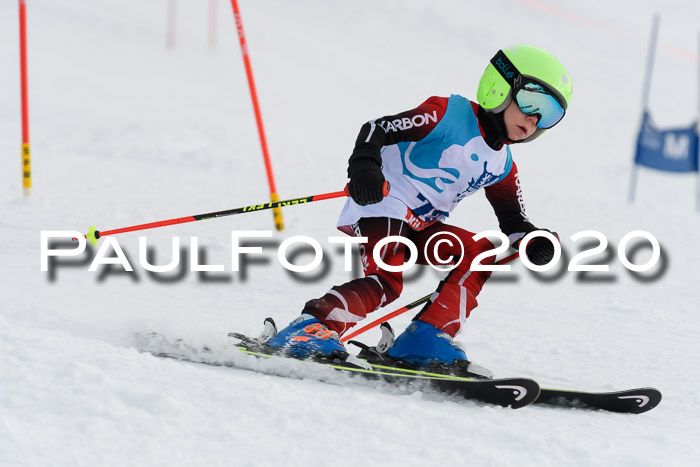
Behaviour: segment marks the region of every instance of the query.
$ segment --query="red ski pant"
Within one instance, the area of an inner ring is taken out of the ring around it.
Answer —
[[[456,265],[439,284],[436,291],[415,318],[433,325],[453,336],[457,334],[472,310],[478,305],[476,298],[485,282],[490,276],[490,272],[469,270],[471,264],[476,255],[494,248],[489,239],[473,240],[474,234],[461,228],[441,223],[435,223],[420,231],[412,230],[408,224],[400,220],[387,218],[362,218],[354,227],[355,237],[367,237],[368,241],[359,246],[365,277],[334,287],[322,297],[308,301],[302,311],[316,317],[328,327],[341,335],[373,311],[394,301],[401,294],[403,286],[403,272],[392,272],[381,268],[375,261],[373,254],[375,246],[380,240],[389,236],[403,236],[417,247],[417,264],[424,265],[431,264],[446,270],[448,264]],[[396,241],[384,245],[378,253],[384,263],[391,266],[401,266],[410,253],[404,243]],[[494,264],[492,256],[480,262],[484,264]],[[463,247],[456,241],[455,236],[460,240]]]

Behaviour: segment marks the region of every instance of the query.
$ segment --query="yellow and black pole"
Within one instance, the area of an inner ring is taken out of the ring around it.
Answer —
[[[27,63],[26,22],[26,0],[19,0],[20,38],[20,58],[21,80],[21,97],[22,119],[22,174],[24,195],[29,196],[32,184],[31,169],[31,156],[29,140],[28,96]]]

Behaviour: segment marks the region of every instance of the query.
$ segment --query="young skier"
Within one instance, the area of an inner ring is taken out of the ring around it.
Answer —
[[[474,233],[443,223],[459,201],[483,188],[503,230],[514,248],[526,234],[539,229],[531,223],[525,213],[517,168],[511,156],[510,145],[534,140],[562,119],[572,94],[572,84],[568,72],[558,60],[544,50],[526,45],[517,45],[498,51],[487,67],[479,83],[476,103],[456,94],[448,98],[431,97],[415,109],[367,122],[361,128],[348,167],[350,197],[341,212],[337,227],[343,232],[368,239],[360,247],[365,277],[334,287],[322,297],[307,302],[300,316],[266,343],[297,358],[304,358],[314,354],[331,355],[334,350],[346,350],[338,337],[375,310],[397,299],[402,292],[402,274],[378,267],[372,253],[377,242],[389,236],[401,236],[416,244],[419,264],[437,264],[452,256],[452,264],[458,264],[441,282],[425,306],[386,352],[387,356],[415,365],[468,363],[466,354],[453,340],[472,310],[477,306],[477,296],[491,272],[469,270],[472,260],[480,253],[495,248],[488,239],[472,240]],[[553,256],[554,246],[547,238],[537,237],[528,244],[526,254],[535,265],[547,264]],[[391,242],[380,250],[382,262],[392,266],[403,265],[408,249],[402,242]],[[464,252],[456,242],[441,242],[436,255],[423,247],[435,234],[454,234],[462,241]]]

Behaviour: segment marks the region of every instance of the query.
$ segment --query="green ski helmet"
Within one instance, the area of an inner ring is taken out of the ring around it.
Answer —
[[[491,60],[480,80],[477,95],[478,102],[486,111],[496,113],[504,111],[516,95],[516,101],[524,113],[536,114],[540,117],[536,131],[522,142],[532,141],[561,120],[570,102],[573,88],[569,73],[555,57],[540,48],[527,45],[515,45],[499,51]],[[526,105],[528,96],[538,98],[553,97],[550,103],[542,102],[543,105]],[[526,91],[519,95],[520,90]]]

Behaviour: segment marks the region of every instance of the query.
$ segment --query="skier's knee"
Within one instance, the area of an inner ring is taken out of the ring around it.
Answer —
[[[403,280],[400,274],[383,273],[372,276],[375,277],[382,287],[385,299],[384,305],[392,302],[398,298],[401,294],[403,289]]]

